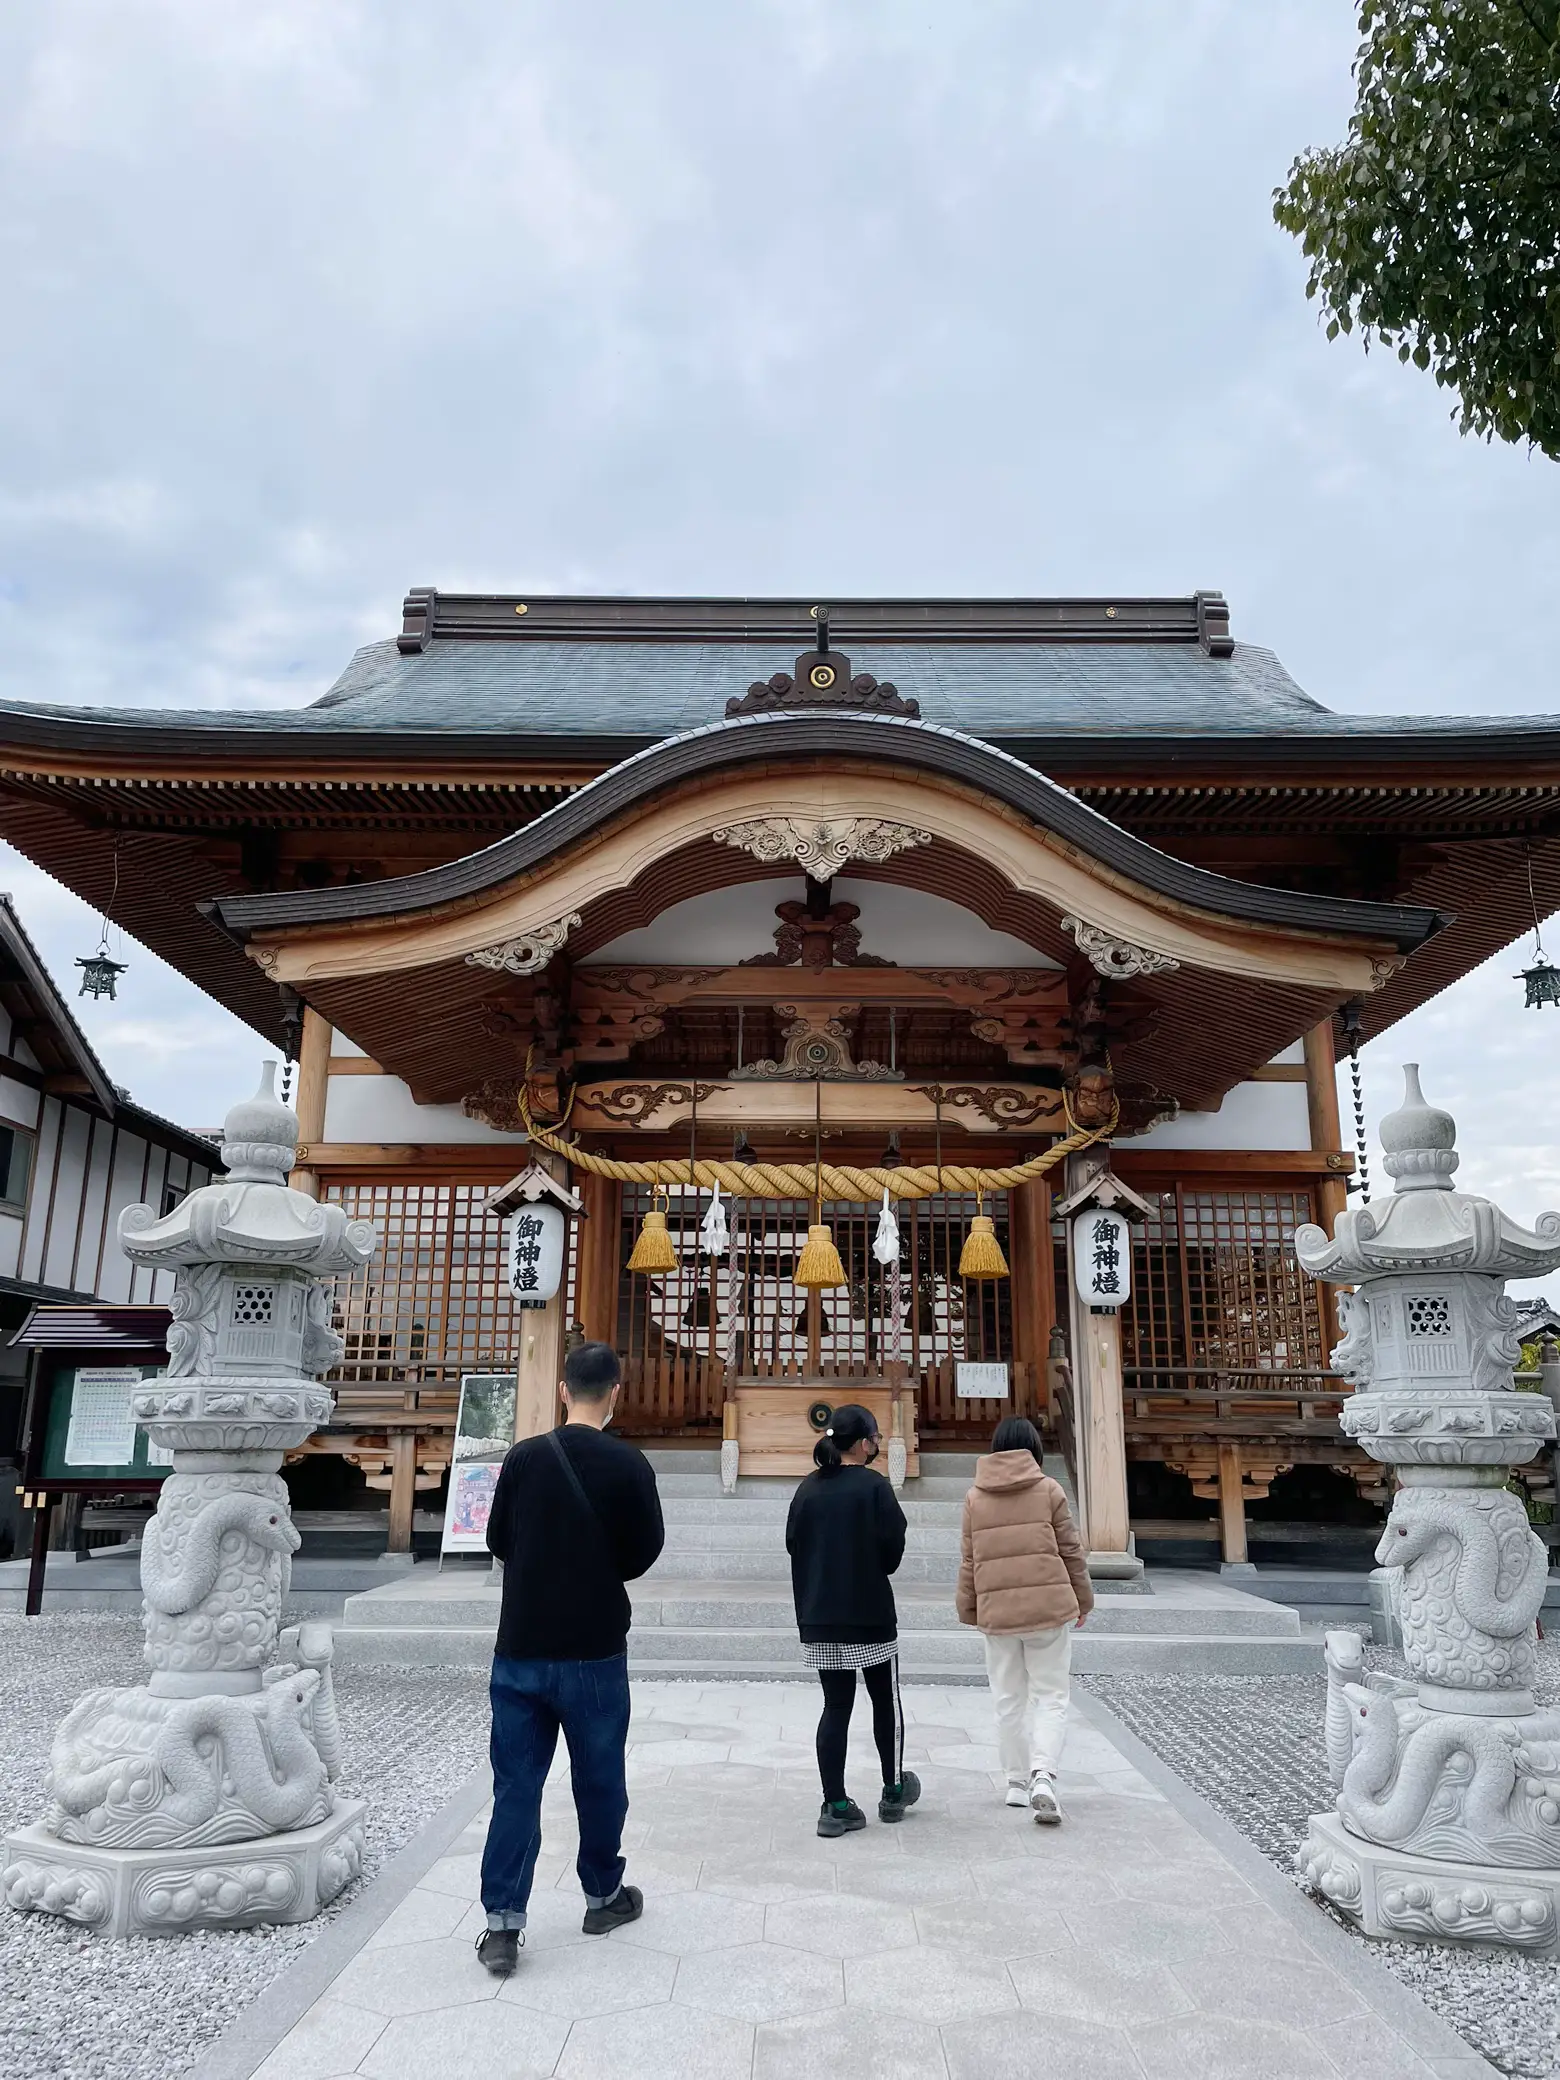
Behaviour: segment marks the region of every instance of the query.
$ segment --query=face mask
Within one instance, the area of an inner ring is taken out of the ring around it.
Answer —
[[[867,1457],[864,1463],[868,1465],[874,1463],[880,1454],[879,1440],[875,1436],[869,1440],[869,1449]]]

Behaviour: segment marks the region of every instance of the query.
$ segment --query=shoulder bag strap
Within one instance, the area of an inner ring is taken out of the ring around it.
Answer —
[[[605,1527],[574,1467],[566,1450],[562,1445],[558,1430],[554,1428],[546,1433],[548,1443],[551,1447],[573,1492],[597,1531],[611,1549]]]

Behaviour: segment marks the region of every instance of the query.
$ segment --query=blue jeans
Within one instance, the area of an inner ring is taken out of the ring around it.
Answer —
[[[624,1763],[631,1702],[625,1652],[598,1661],[524,1660],[494,1656],[490,1687],[492,1727],[490,1751],[494,1782],[494,1806],[482,1862],[481,1893],[490,1928],[523,1929],[541,1840],[541,1800],[560,1729],[567,1744],[580,1841],[576,1869],[589,1906],[604,1905],[618,1894],[625,1869],[620,1840],[628,1806]]]

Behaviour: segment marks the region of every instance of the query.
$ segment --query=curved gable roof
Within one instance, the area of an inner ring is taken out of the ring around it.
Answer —
[[[518,832],[459,860],[421,873],[357,886],[218,899],[205,907],[234,936],[404,916],[473,900],[526,873],[659,792],[748,762],[820,759],[890,763],[963,783],[991,797],[1090,857],[1170,901],[1243,924],[1384,942],[1410,952],[1450,920],[1441,912],[1412,906],[1354,901],[1269,888],[1227,878],[1176,859],[1126,832],[1055,783],[989,743],[935,724],[847,713],[761,715],[716,723],[666,740],[619,763]]]

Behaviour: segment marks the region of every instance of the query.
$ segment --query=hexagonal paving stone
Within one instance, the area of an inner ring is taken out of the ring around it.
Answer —
[[[931,2023],[946,2023],[962,2017],[1017,2008],[1017,1998],[1003,1965],[997,1960],[982,1960],[967,1953],[927,1944],[858,1958],[848,1958],[845,1963],[847,2001],[852,2005],[873,2007]]]
[[[1305,1953],[1283,1958],[1247,1955],[1237,1950],[1217,1959],[1184,1960],[1175,1966],[1175,1975],[1199,2009],[1205,2012],[1309,2029],[1364,2013],[1364,2004],[1331,1967]]]
[[[704,1957],[684,1957],[677,1971],[674,2002],[755,2023],[775,2021],[841,2005],[844,1997],[842,1969],[837,1960],[769,1941],[714,1952]]]
[[[425,1889],[419,1885],[398,1903],[369,1940],[367,1947],[373,1949],[387,1948],[414,1941],[442,1939],[453,1936],[470,1904],[452,1893]]]
[[[723,1856],[705,1858],[698,1880],[698,1889],[766,1906],[833,1890],[836,1872],[832,1860],[811,1859],[774,1853],[757,1857]]]
[[[845,1892],[834,1894],[818,1894],[767,1908],[764,1927],[765,1938],[841,1959],[897,1948],[917,1941],[916,1924],[910,1910],[873,1897]]]
[[[1336,2080],[1336,2070],[1323,2052],[1301,2031],[1223,2016],[1197,2015],[1167,2023],[1134,2029],[1128,2034],[1147,2080],[1186,2080],[1190,2074],[1201,2080],[1295,2080]]]
[[[384,2018],[327,1997],[316,2002],[289,2031],[258,2069],[252,2080],[330,2080],[330,2076],[353,2069],[369,2050],[387,2025]]]
[[[758,2032],[752,2080],[944,2080],[946,2069],[937,2029],[931,2025],[874,2011],[849,2009],[762,2026]]]
[[[1052,1908],[1014,1901],[968,1900],[917,1907],[914,1918],[920,1940],[956,1949],[971,1949],[978,1955],[1005,1959],[1074,1948],[1073,1940],[1059,1912]]]
[[[711,1949],[725,1949],[762,1939],[764,1910],[760,1905],[706,1892],[689,1891],[646,1897],[642,1919],[613,1934],[610,1940],[684,1956],[699,1955]]]
[[[515,1976],[501,1984],[500,1999],[570,2020],[664,2002],[670,1997],[678,1962],[664,1953],[618,1945],[609,1940],[595,1939],[584,1943],[522,1954]]]
[[[365,1949],[350,1961],[331,1988],[333,1998],[386,2017],[404,2016],[427,2010],[484,2004],[496,1998],[500,1982],[478,1963],[473,1945],[463,1940],[450,1939],[403,1944],[380,1950]]]
[[[552,2073],[570,2030],[567,2023],[557,2018],[494,2003],[480,2007],[436,2010],[392,2021],[357,2070],[372,2080],[471,2080],[473,2074],[505,2080],[541,2080]]]
[[[981,1895],[994,1900],[1025,1900],[1069,1914],[1093,1906],[1105,1908],[1119,1896],[1108,1870],[1071,1862],[1060,1868],[1041,1856],[1028,1856],[972,1865],[974,1884]]]
[[[575,2023],[556,2069],[558,2080],[608,2080],[608,2076],[621,2076],[621,2080],[648,2080],[649,2075],[678,2080],[750,2080],[755,2034],[752,2025],[685,2006],[665,2005]],[[460,2080],[474,2080],[469,2071]]]
[[[1108,2028],[1093,2028],[1027,2013],[993,2016],[943,2027],[942,2038],[950,2080],[1142,2080],[1139,2065],[1121,2032]],[[1198,2068],[1189,2066],[1177,2074],[1177,2080],[1203,2079]],[[1278,2080],[1275,2073],[1250,2080]]]
[[[1041,2014],[1095,2026],[1146,2024],[1193,2012],[1193,2001],[1167,1967],[1134,1960],[1129,1954],[1091,1950],[1075,1945],[1064,1952],[1032,1956],[1009,1962],[1009,1974],[1022,2005]]]

